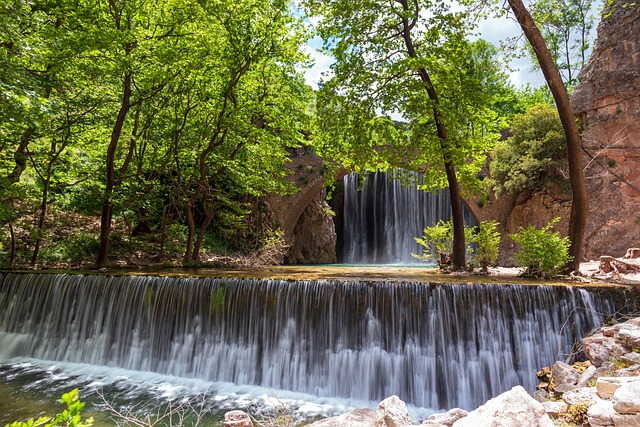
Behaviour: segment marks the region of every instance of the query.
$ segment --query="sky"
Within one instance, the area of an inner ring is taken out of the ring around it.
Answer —
[[[500,43],[521,35],[521,29],[511,14],[509,17],[491,18],[485,19],[479,23],[479,28],[480,37],[492,43],[497,47],[500,46]],[[520,58],[505,58],[508,62],[509,67],[511,71],[510,76],[511,83],[517,88],[522,88],[529,83],[533,87],[538,87],[544,84],[544,78],[540,70],[533,70],[531,61],[529,57],[525,56]],[[322,46],[322,41],[319,37],[315,37],[307,44],[306,49],[312,60],[315,65],[310,69],[306,70],[305,77],[307,84],[316,90],[324,72],[328,72],[334,59],[319,50]],[[315,18],[310,19],[305,19],[312,26],[318,22]]]

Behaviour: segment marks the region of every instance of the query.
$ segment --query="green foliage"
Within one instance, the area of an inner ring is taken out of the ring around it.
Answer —
[[[477,245],[475,253],[476,262],[481,266],[482,270],[486,272],[489,266],[495,264],[498,258],[499,253],[500,233],[496,231],[498,225],[498,221],[481,221],[481,222],[478,228],[478,232],[475,236],[475,241]]]
[[[584,67],[589,56],[590,44],[590,33],[595,22],[595,10],[593,0],[539,0],[532,4],[531,14],[539,27],[556,65],[562,76],[565,86],[570,87],[577,83],[577,76],[580,69]],[[537,66],[534,54],[529,47],[529,52]]]
[[[498,249],[500,241],[500,234],[495,230],[498,224],[496,221],[482,221],[478,227],[465,227],[465,233],[466,255],[470,266],[479,265],[486,272],[488,266],[492,265],[497,261],[498,255]],[[448,257],[452,251],[453,233],[453,225],[451,220],[447,221],[442,220],[432,226],[426,227],[423,232],[423,237],[415,237],[414,239],[418,244],[422,246],[422,254],[411,254],[416,258],[425,261],[435,260],[441,268],[444,268]]]
[[[570,242],[568,237],[561,237],[559,232],[553,232],[552,228],[559,220],[559,218],[553,218],[546,226],[539,230],[530,225],[526,228],[521,227],[519,232],[509,235],[520,247],[515,256],[517,262],[525,268],[523,276],[531,278],[541,278],[550,279],[558,276],[562,268],[564,268],[571,259],[569,252]]]
[[[566,146],[564,133],[556,109],[550,105],[542,104],[529,109],[526,114],[518,115],[514,118],[511,130],[513,136],[507,140],[496,145],[491,152],[490,178],[484,182],[499,195],[503,193],[516,194],[525,190],[542,188],[553,180],[559,178],[564,180],[561,171],[566,163]]]
[[[66,409],[56,415],[48,417],[39,417],[37,420],[31,419],[25,422],[14,422],[10,424],[6,424],[5,427],[65,427],[91,427],[93,424],[93,418],[82,420],[81,412],[86,404],[79,400],[78,390],[75,389],[63,395],[60,402],[66,404]]]
[[[588,418],[588,410],[590,406],[588,402],[577,402],[567,406],[567,408],[559,413],[556,424],[561,427],[584,426],[590,425]]]
[[[97,254],[99,247],[99,243],[95,235],[85,232],[81,232],[70,236],[52,245],[45,247],[41,254],[42,260],[48,262],[80,262],[93,257]]]

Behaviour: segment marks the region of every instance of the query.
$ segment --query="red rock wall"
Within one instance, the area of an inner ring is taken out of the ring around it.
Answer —
[[[604,255],[623,256],[628,248],[640,245],[640,3],[633,4],[626,1],[615,0],[605,14],[610,14],[599,24],[597,40],[590,62],[580,74],[580,83],[571,97],[572,108],[583,126],[583,145],[588,154],[585,158],[587,184],[590,194],[590,212],[586,235],[585,257],[591,259]]]

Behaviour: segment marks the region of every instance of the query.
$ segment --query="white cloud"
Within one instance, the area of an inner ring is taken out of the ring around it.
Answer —
[[[331,71],[330,66],[335,62],[334,58],[319,51],[315,48],[308,45],[304,47],[304,51],[309,55],[313,63],[313,66],[305,71],[305,82],[314,89],[318,89],[319,82],[323,80],[325,81],[329,79]]]

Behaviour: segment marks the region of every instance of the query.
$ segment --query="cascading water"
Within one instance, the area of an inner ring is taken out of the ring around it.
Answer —
[[[216,382],[247,384],[353,401],[379,401],[393,393],[414,406],[435,409],[457,407],[470,409],[519,383],[533,390],[536,370],[569,352],[574,342],[616,310],[614,299],[625,291],[610,289],[607,294],[583,288],[551,286],[314,281],[24,274],[0,274],[0,366],[22,363],[23,358],[118,368]]]
[[[449,220],[452,216],[448,189],[437,192],[425,192],[417,188],[422,181],[422,174],[404,172],[411,181],[410,185],[405,185],[393,174],[385,172],[376,172],[368,175],[361,189],[358,175],[353,173],[343,177],[344,195],[342,234],[340,240],[343,246],[337,250],[340,257],[339,262],[349,264],[405,264],[418,262],[411,253],[422,254],[421,247],[414,241],[414,237],[422,237],[424,228],[435,224],[440,220]],[[466,225],[476,225],[477,221],[467,208],[463,206],[464,220]]]

